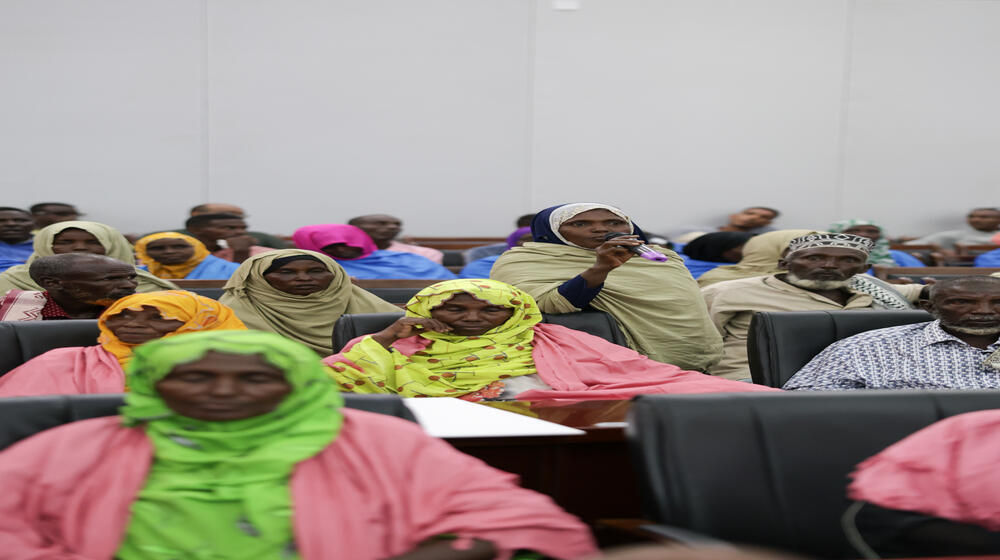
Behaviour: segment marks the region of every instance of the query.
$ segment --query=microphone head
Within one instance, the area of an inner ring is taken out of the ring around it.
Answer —
[[[619,232],[610,232],[604,236],[604,240],[608,240],[624,236],[630,235],[630,234]]]

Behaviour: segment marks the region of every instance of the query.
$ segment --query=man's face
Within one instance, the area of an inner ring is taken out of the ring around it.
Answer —
[[[398,218],[386,215],[372,215],[362,217],[352,221],[352,224],[361,229],[371,237],[374,241],[379,242],[391,241],[400,233],[402,224]]]
[[[729,219],[731,225],[742,228],[757,228],[769,225],[776,217],[772,211],[761,208],[748,208],[740,212],[730,215]]]
[[[798,251],[779,261],[779,268],[788,271],[790,278],[797,278],[808,281],[829,282],[845,282],[855,275],[864,272],[867,267],[867,257],[864,253],[850,249],[842,248],[813,248]]]
[[[76,208],[69,205],[52,204],[45,205],[31,214],[37,227],[40,228],[59,222],[76,220],[81,216]]]
[[[31,232],[34,227],[34,223],[30,216],[26,213],[17,211],[0,211],[0,241],[13,244],[25,241],[31,237]]]
[[[996,283],[971,281],[954,284],[936,291],[930,302],[930,310],[941,322],[942,326],[959,332],[971,334],[1000,334],[1000,287]]]
[[[976,230],[987,232],[992,232],[1000,228],[1000,211],[990,210],[973,210],[967,217],[967,223]]]
[[[198,238],[212,241],[234,237],[246,234],[247,230],[247,225],[243,219],[233,218],[212,220],[199,226],[190,228],[191,233]]]
[[[79,263],[58,278],[43,278],[40,284],[58,299],[106,306],[117,299],[134,294],[137,285],[135,268],[126,264],[109,259],[99,261]]]

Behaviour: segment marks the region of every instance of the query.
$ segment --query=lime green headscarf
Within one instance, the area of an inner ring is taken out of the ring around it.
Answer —
[[[306,346],[271,333],[252,331],[215,331],[186,334],[154,341],[137,348],[125,374],[131,390],[121,411],[125,425],[143,427],[154,446],[154,461],[144,487],[132,505],[130,522],[123,542],[115,557],[124,560],[181,558],[199,560],[270,558],[297,558],[293,539],[289,478],[295,464],[317,454],[334,440],[340,426],[342,400],[315,353]],[[255,354],[283,372],[292,389],[279,406],[269,413],[241,420],[221,422],[202,421],[179,416],[169,408],[154,388],[175,366],[200,359],[209,351],[238,354]]]
[[[432,310],[459,293],[467,293],[480,300],[513,309],[513,314],[505,323],[479,336],[467,336],[433,332],[420,333],[421,337],[433,342],[423,350],[406,357],[399,352],[388,352],[369,337],[342,355],[346,360],[328,360],[335,380],[347,391],[362,393],[398,393],[407,397],[425,397],[460,396],[480,390],[505,378],[537,373],[531,354],[534,332],[533,327],[541,321],[541,314],[533,298],[522,290],[498,281],[483,279],[460,279],[436,283],[421,290],[406,304],[406,316],[430,318]]]

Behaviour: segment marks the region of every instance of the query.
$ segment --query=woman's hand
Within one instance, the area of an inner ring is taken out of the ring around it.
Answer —
[[[410,337],[416,335],[429,331],[445,333],[453,331],[451,327],[440,321],[431,318],[409,317],[402,317],[385,329],[371,336],[374,340],[387,349],[397,340]]]
[[[627,235],[614,238],[606,241],[595,249],[596,261],[592,267],[580,274],[591,288],[597,287],[605,281],[610,271],[621,266],[635,255],[627,248],[641,245],[642,241],[635,235]]]

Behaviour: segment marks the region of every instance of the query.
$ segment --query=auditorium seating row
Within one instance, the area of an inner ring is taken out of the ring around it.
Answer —
[[[715,540],[767,546],[820,558],[851,558],[857,556],[841,532],[839,519],[850,504],[845,494],[848,475],[859,462],[906,436],[946,417],[976,410],[1000,408],[1000,391],[876,391],[872,392],[787,394],[763,393],[640,396],[633,400],[626,431],[648,524],[641,527],[649,533],[691,544]],[[122,395],[76,395],[0,399],[0,449],[44,429],[73,421],[115,414],[122,401]],[[346,395],[346,406],[415,420],[398,396]]]

